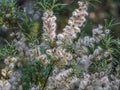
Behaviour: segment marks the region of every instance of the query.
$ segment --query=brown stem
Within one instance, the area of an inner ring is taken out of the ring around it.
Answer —
[[[42,90],[44,90],[47,83],[49,77],[53,69],[53,64],[55,63],[52,63],[50,70],[46,79],[43,86]]]

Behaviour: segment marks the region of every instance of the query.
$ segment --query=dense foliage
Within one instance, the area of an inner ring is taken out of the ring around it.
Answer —
[[[0,90],[119,90],[120,88],[120,42],[119,38],[114,38],[110,29],[112,26],[117,25],[111,20],[110,22],[106,20],[104,25],[99,24],[93,29],[89,23],[86,18],[88,15],[88,6],[94,1],[90,0],[86,0],[78,1],[78,5],[75,5],[74,9],[75,10],[71,9],[72,13],[69,18],[67,23],[63,22],[65,27],[61,31],[57,31],[62,28],[57,27],[57,19],[61,18],[59,12],[63,9],[67,8],[65,3],[61,3],[64,1],[52,0],[42,0],[30,1],[30,3],[24,6],[17,6],[16,0],[0,0],[0,31],[3,32],[9,31],[8,36],[11,40],[10,41],[4,40],[5,44],[0,44]],[[100,0],[93,0],[98,2]]]

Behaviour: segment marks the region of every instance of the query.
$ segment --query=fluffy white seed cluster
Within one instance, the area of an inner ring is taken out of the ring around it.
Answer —
[[[6,80],[0,80],[0,90],[11,90],[11,84]]]
[[[45,11],[47,12],[43,13],[43,18],[42,16],[43,24],[43,31],[44,29],[43,38],[46,42],[47,41],[51,42],[55,40],[54,39],[56,38],[56,31],[55,33],[56,29],[56,24],[55,20],[56,22],[56,18],[53,14],[53,11]]]
[[[85,16],[87,16],[88,15],[87,10],[87,4],[84,3],[79,1],[78,3],[79,7],[77,10],[76,8],[74,12],[73,10],[72,16],[69,18],[68,22],[68,26],[67,24],[63,30],[63,33],[57,35],[57,40],[58,38],[57,44],[61,44],[62,43],[61,40],[64,40],[68,43],[72,43],[72,39],[74,39],[75,38],[77,33],[80,32],[80,27],[83,26],[84,22],[86,21]]]
[[[28,51],[28,47],[27,47],[25,42],[26,42],[25,36],[22,32],[18,32],[16,33],[12,33],[12,36],[13,34],[16,38],[15,40],[14,38],[15,46],[16,48],[21,55],[21,56],[26,54],[26,51]]]
[[[83,86],[85,87],[81,89],[90,90],[97,90],[95,89],[104,90],[119,90],[120,79],[119,81],[118,77],[113,77],[115,76],[110,77],[113,79],[110,80],[107,75],[103,72],[99,72],[101,73],[95,73],[88,76],[91,76],[87,79],[90,81],[86,84],[88,85]],[[113,84],[114,81],[115,87]],[[83,82],[85,79],[84,77]]]
[[[92,63],[93,59],[94,60],[98,61],[104,59],[102,58],[107,58],[111,59],[110,54],[111,56],[111,52],[102,48],[101,46],[97,45],[98,42],[99,44],[101,40],[105,39],[105,36],[109,34],[110,33],[106,33],[106,30],[103,29],[103,26],[99,25],[98,28],[92,30],[93,34],[92,32],[92,36],[84,36],[83,38],[79,38],[77,42],[75,44],[76,47],[75,52],[77,56],[77,60],[79,68],[81,68],[85,71],[87,71],[89,67]],[[90,53],[90,49],[93,49],[92,53],[91,51]]]
[[[17,58],[15,57],[11,57],[13,58],[9,57],[7,58],[6,58],[4,62],[6,65],[6,67],[5,68],[1,70],[1,75],[2,73],[3,78],[7,78],[11,76],[14,71],[14,68],[17,61]]]
[[[62,72],[58,74],[57,75],[57,80],[56,77],[53,77],[48,80],[50,81],[48,86],[49,90],[53,90],[53,89],[57,88],[57,90],[62,90],[60,89],[69,90],[94,90],[98,89],[103,90],[119,90],[119,88],[120,80],[118,78],[120,77],[111,76],[112,80],[109,79],[107,75],[103,72],[91,74],[92,75],[88,74],[85,73],[83,78],[81,79],[75,76],[71,77],[69,76],[69,77],[65,75],[65,76],[62,75],[66,74],[63,72],[66,72],[67,73],[67,71],[66,71]],[[69,75],[70,75],[70,73],[68,74]],[[60,76],[61,74],[62,76]]]
[[[68,52],[67,53],[65,48],[64,50],[63,48],[59,46],[59,47],[52,49],[50,49],[46,50],[46,53],[51,56],[53,57],[53,60],[57,63],[55,64],[59,66],[60,65],[67,65],[73,58],[72,54]]]
[[[99,25],[99,27],[92,30],[93,38],[94,38],[96,42],[98,42],[102,39],[108,34],[111,32],[109,31],[111,30],[107,29],[104,30],[102,25]]]
[[[20,89],[21,85],[20,87],[21,76],[21,72],[18,70],[16,71],[14,71],[12,75],[8,80],[10,82],[11,86],[11,90],[16,90],[17,89],[22,90]]]
[[[51,77],[49,77],[49,79],[47,87],[49,90],[53,90],[55,88],[60,89],[64,88],[63,89],[66,87],[67,88],[68,87],[67,84],[67,80],[69,77],[73,72],[73,70],[71,68],[67,70],[62,70],[57,74]]]
[[[90,74],[84,73],[84,77],[81,79],[75,76],[71,77],[69,77],[65,78],[61,76],[61,78],[58,78],[61,80],[53,81],[56,79],[50,78],[51,83],[50,81],[49,83],[49,87],[48,85],[49,90],[54,90],[52,89],[58,88],[55,90],[63,90],[61,89],[66,90],[99,90],[97,89],[102,90],[119,90],[120,80],[118,78],[120,77],[116,77],[113,75],[111,76],[111,80],[109,79],[107,75],[103,72],[98,73]],[[58,77],[60,74],[62,73],[58,74]]]
[[[39,60],[41,56],[40,47],[40,45],[33,45],[35,46],[31,45],[28,45],[26,44],[26,40],[25,36],[22,32],[18,32],[13,34],[15,35],[17,39],[14,40],[16,50],[19,52],[20,56],[24,56],[30,61],[32,61],[34,59]],[[19,64],[20,64],[20,63],[19,62]]]
[[[19,71],[15,71],[14,69],[17,65],[17,63],[19,60],[19,58],[17,57],[9,57],[5,59],[4,63],[6,64],[5,68],[1,70],[1,74],[2,76],[0,82],[0,90],[13,90],[17,89],[17,88],[19,85],[21,75]]]

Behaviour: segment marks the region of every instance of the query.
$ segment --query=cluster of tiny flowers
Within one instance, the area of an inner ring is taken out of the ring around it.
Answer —
[[[63,49],[63,48],[59,46],[59,47],[51,49],[46,50],[46,53],[51,56],[53,57],[53,59],[56,63],[57,65],[61,64],[59,65],[63,64],[66,65],[70,62],[69,61],[73,60],[71,59],[73,58],[71,53],[67,52],[66,53],[66,49]]]
[[[47,12],[43,13],[43,18],[42,16],[43,24],[43,28],[44,32],[43,35],[43,39],[46,41],[52,41],[50,42],[54,41],[55,37],[56,39],[56,31],[55,33],[56,29],[56,24],[55,20],[56,22],[56,18],[53,14],[53,11],[45,11]]]
[[[119,90],[120,80],[116,77],[112,75],[110,80],[107,75],[103,72],[99,72],[101,73],[96,73],[89,75],[90,74],[85,74],[83,79],[81,81],[80,79],[79,90]]]
[[[11,84],[6,80],[0,80],[0,90],[11,90]]]
[[[92,63],[93,59],[94,60],[98,61],[104,59],[102,58],[107,58],[111,59],[110,54],[111,56],[111,52],[102,48],[102,47],[96,44],[96,43],[100,43],[101,39],[102,40],[106,38],[104,37],[110,33],[106,33],[106,29],[105,31],[101,25],[99,25],[99,27],[95,29],[93,29],[92,33],[93,31],[91,38],[90,36],[86,36],[82,38],[79,38],[78,41],[77,40],[75,44],[76,48],[75,52],[77,56],[77,61],[79,68],[83,68],[84,71],[87,71],[89,67]],[[91,52],[90,53],[90,48],[95,49]],[[108,29],[107,30],[108,32]]]
[[[93,37],[96,41],[97,42],[98,42],[105,37],[105,35],[109,34],[110,32],[110,30],[109,29],[105,29],[105,31],[103,31],[103,26],[99,25],[99,27],[94,29],[93,28],[92,34],[93,32]]]
[[[50,78],[50,80],[48,88],[50,88],[47,90],[52,90],[56,88],[58,88],[55,90],[119,90],[119,88],[120,82],[119,77],[117,77],[113,75],[110,76],[111,79],[109,79],[107,75],[103,72],[91,74],[88,74],[84,73],[84,77],[81,79],[75,76],[71,77],[70,76],[71,73],[72,73],[74,72],[70,72],[68,74],[68,70],[67,70],[63,72],[58,74],[56,78],[54,75],[54,78]]]
[[[15,41],[14,39],[15,47],[16,49],[21,56],[25,56],[30,62],[32,59],[37,59],[38,60],[41,55],[40,48],[40,46],[38,45],[33,46],[31,45],[27,45],[26,43],[26,39],[23,33],[21,32],[16,32],[18,33],[14,34],[16,37]]]
[[[69,18],[68,22],[68,26],[67,24],[63,30],[63,33],[57,35],[57,39],[58,39],[57,43],[59,44],[63,43],[61,41],[63,40],[67,42],[65,43],[70,43],[73,41],[71,40],[75,38],[77,33],[80,32],[80,27],[83,26],[84,22],[86,21],[85,16],[89,15],[88,14],[86,10],[87,10],[87,5],[84,3],[79,1],[78,3],[79,7],[77,10],[76,8],[74,12],[73,10],[72,16]]]
[[[14,68],[15,66],[16,61],[17,63],[17,58],[13,57],[11,57],[13,58],[10,57],[6,58],[4,62],[6,65],[7,66],[3,69],[1,71],[2,76],[6,78],[11,76]]]
[[[25,35],[23,33],[19,32],[15,33],[13,33],[11,34],[17,38],[15,39],[14,40],[15,46],[18,51],[21,55],[25,55],[26,53],[24,52],[28,51],[28,46],[27,48],[25,41],[26,43]]]
[[[67,81],[69,77],[73,72],[72,68],[65,70],[60,70],[59,72],[55,70],[54,71],[54,75],[51,77],[49,77],[47,88],[50,90],[52,90],[56,88],[59,89],[65,89],[65,86],[67,88],[68,87],[67,84],[68,82]],[[56,72],[58,73],[55,73]]]
[[[18,85],[19,87],[19,84],[18,84],[20,80],[20,77],[21,75],[19,71],[15,71],[14,69],[17,65],[18,60],[19,61],[18,57],[9,57],[5,59],[4,63],[6,64],[5,68],[1,70],[1,74],[2,76],[0,82],[0,90],[15,90]]]

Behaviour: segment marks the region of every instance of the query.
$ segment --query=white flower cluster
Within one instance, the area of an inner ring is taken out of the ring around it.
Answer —
[[[71,59],[72,61],[72,57],[73,58],[71,53],[67,52],[66,51],[66,50],[59,46],[59,47],[51,49],[46,50],[46,52],[47,54],[52,56],[54,61],[55,61],[57,65],[67,65],[68,64]]]
[[[49,77],[48,86],[46,87],[50,90],[52,90],[56,88],[61,89],[65,89],[63,88],[67,87],[68,80],[67,82],[67,80],[69,76],[73,73],[73,70],[71,68],[67,70],[61,70],[60,73],[56,74],[55,76]],[[55,71],[54,70],[54,72],[55,72]]]
[[[93,31],[91,38],[90,36],[86,36],[82,38],[79,38],[77,42],[75,44],[76,47],[75,52],[77,56],[77,60],[79,68],[83,68],[84,71],[87,71],[89,67],[92,63],[93,59],[94,60],[98,61],[103,59],[104,58],[108,58],[108,56],[110,60],[111,59],[110,54],[111,56],[111,52],[108,50],[103,49],[101,46],[97,45],[98,42],[99,44],[101,40],[105,39],[105,36],[109,34],[110,33],[106,33],[104,29],[100,24],[99,27],[95,29],[93,29],[92,33]],[[93,49],[91,52],[90,49]]]
[[[110,79],[109,79],[107,75],[104,74],[104,72],[99,72],[101,73],[96,73],[91,75],[89,79],[89,82],[86,88],[88,88],[88,90],[90,89],[91,90],[97,89],[104,90],[119,90],[119,88],[120,80],[116,77],[113,76],[111,81]],[[115,85],[113,85],[114,82]],[[113,77],[114,77],[114,78],[113,79]]]
[[[13,72],[15,65],[16,61],[17,63],[17,58],[13,57],[11,57],[13,58],[10,57],[6,58],[4,62],[6,65],[6,67],[5,68],[1,70],[1,75],[2,73],[3,78],[7,78],[11,76]]]
[[[59,44],[63,43],[61,41],[63,40],[67,42],[65,43],[72,43],[72,39],[74,39],[75,38],[77,33],[80,32],[80,27],[83,26],[84,22],[86,21],[85,16],[89,15],[88,14],[86,10],[87,10],[87,5],[85,3],[78,1],[79,8],[77,10],[76,8],[74,12],[73,10],[72,16],[69,18],[68,22],[68,26],[67,24],[63,30],[63,33],[57,35],[57,39],[58,39],[57,43]]]
[[[18,52],[18,54],[19,52],[21,56],[25,56],[29,61],[32,61],[32,59],[36,59],[39,60],[40,58],[41,56],[42,58],[40,50],[40,46],[38,45],[33,46],[31,45],[26,45],[26,39],[23,33],[21,32],[16,32],[18,33],[14,34],[15,35],[17,39],[14,40],[16,49]],[[20,63],[19,62],[19,64],[20,64]]]
[[[6,80],[0,80],[0,90],[11,90],[11,84]]]
[[[58,74],[57,78],[58,80],[55,79],[55,76],[54,79],[53,78],[50,78],[50,80],[51,82],[49,82],[49,86],[48,87],[49,89],[48,90],[54,90],[55,88],[58,88],[56,90],[119,90],[119,85],[120,85],[120,79],[118,79],[119,77],[116,77],[112,75],[111,77],[111,81],[108,77],[104,72],[96,73],[90,75],[90,74],[87,74],[85,72],[84,77],[81,79],[75,76],[72,77],[68,77],[68,76],[66,77],[66,76],[61,76],[61,78],[58,76],[62,74],[62,75],[64,74],[64,72],[67,72],[67,71],[64,71],[63,74],[62,73]],[[70,75],[71,73],[67,74]],[[59,78],[58,77],[59,77]]]
[[[84,75],[84,79],[80,80],[79,89],[80,90],[99,90],[97,89],[102,90],[119,90],[119,88],[120,80],[116,77],[112,76],[112,79],[110,80],[107,75],[103,72],[99,72],[101,73],[97,73],[91,74],[92,75],[86,74]],[[115,85],[113,85],[114,82]]]
[[[56,31],[55,33],[56,29],[56,24],[55,20],[56,22],[56,18],[53,14],[53,11],[46,11],[43,15],[42,20],[43,18],[43,28],[44,32],[43,35],[43,39],[46,41],[50,41],[50,42],[54,41],[54,40],[56,37]]]
[[[105,31],[103,31],[103,26],[99,25],[99,27],[95,29],[94,28],[92,34],[93,32],[93,37],[96,41],[97,42],[98,42],[105,37],[105,35],[109,34],[110,32],[110,30],[109,29],[105,29]]]
[[[19,88],[19,90],[21,90],[20,87],[21,89],[21,85],[19,85],[21,78],[21,73],[18,69],[17,71],[14,71],[12,75],[8,80],[10,82],[11,86],[11,90],[15,90]]]
[[[19,86],[20,79],[21,75],[19,71],[15,71],[14,69],[16,65],[17,67],[17,63],[19,60],[19,58],[15,57],[9,57],[5,59],[4,63],[6,64],[5,68],[1,70],[1,74],[2,76],[0,82],[0,90],[13,90],[18,89],[15,87]]]
[[[23,33],[19,32],[15,33],[12,33],[13,36],[16,36],[16,39],[14,39],[16,49],[18,50],[21,55],[25,55],[26,53],[24,52],[28,51],[28,48],[25,43],[26,42],[25,35]]]

